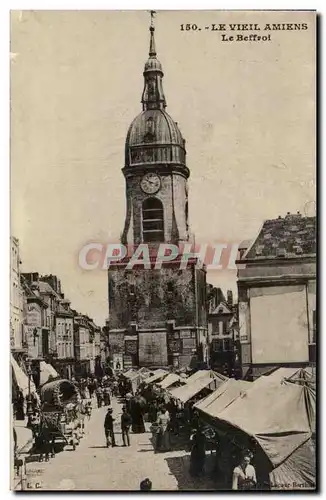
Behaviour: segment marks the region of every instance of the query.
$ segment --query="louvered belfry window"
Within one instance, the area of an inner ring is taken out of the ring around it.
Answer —
[[[163,206],[160,200],[154,197],[153,198],[149,198],[144,201],[142,207],[142,218],[143,240],[144,243],[155,242],[164,242],[164,219]]]

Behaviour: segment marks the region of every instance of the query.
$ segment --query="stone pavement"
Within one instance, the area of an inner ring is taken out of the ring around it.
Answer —
[[[58,454],[48,462],[42,463],[35,462],[27,464],[28,483],[30,489],[50,490],[139,490],[140,481],[148,477],[153,482],[153,490],[197,490],[214,489],[207,484],[197,480],[194,482],[188,475],[189,463],[189,454],[183,450],[164,453],[155,453],[150,439],[149,424],[146,424],[147,432],[143,434],[130,434],[131,447],[123,447],[120,426],[121,405],[114,399],[112,405],[114,418],[116,418],[116,430],[115,434],[117,447],[108,449],[105,445],[105,438],[103,424],[107,408],[93,409],[91,420],[86,423],[86,433],[75,451],[70,451],[70,447]]]

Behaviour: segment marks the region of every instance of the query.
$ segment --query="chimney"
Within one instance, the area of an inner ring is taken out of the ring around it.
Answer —
[[[37,272],[34,272],[30,273],[21,273],[22,275],[30,286],[34,281],[36,284],[39,280],[39,273]]]
[[[33,281],[30,285],[31,289],[36,296],[40,296],[39,285],[38,281]]]
[[[233,294],[232,290],[227,290],[227,302],[228,306],[232,308],[233,304]]]
[[[53,289],[53,290],[59,294],[61,293],[60,279],[59,281],[57,277],[57,276],[51,274],[49,275],[43,276],[42,275],[41,280],[49,284]]]

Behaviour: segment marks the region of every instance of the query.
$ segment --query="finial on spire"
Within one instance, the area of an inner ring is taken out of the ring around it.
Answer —
[[[156,14],[156,11],[151,10],[150,12],[151,18],[151,28],[154,28],[155,30],[154,23],[154,18]]]
[[[162,80],[163,74],[162,67],[156,56],[156,52],[154,34],[155,30],[154,23],[154,18],[156,11],[149,11],[151,20],[149,29],[150,35],[149,57],[145,65],[143,74],[145,82],[142,98],[143,110],[152,109],[163,109],[166,107],[166,103],[162,85]]]
[[[150,57],[156,56],[156,52],[154,34],[155,29],[154,22],[154,18],[156,14],[156,11],[151,10],[150,13],[151,19],[150,28],[150,44],[149,53]]]

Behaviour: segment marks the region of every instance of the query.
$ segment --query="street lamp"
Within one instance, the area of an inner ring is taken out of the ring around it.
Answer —
[[[28,416],[27,426],[30,427],[31,425],[31,419],[33,412],[33,408],[31,394],[31,378],[32,374],[31,365],[31,360],[27,359],[26,364],[28,380],[28,390],[27,409],[27,418]]]

